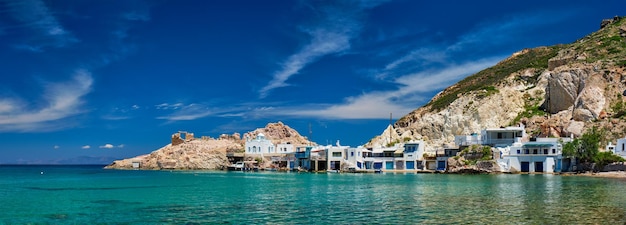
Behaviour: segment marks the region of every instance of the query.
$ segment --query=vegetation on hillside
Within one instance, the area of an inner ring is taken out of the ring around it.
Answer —
[[[476,145],[472,145],[460,152],[459,156],[460,156],[465,158],[464,163],[467,165],[476,165],[477,161],[491,160],[492,158],[492,153],[491,148],[490,146]]]
[[[594,62],[598,61],[613,62],[620,66],[626,66],[626,60],[623,55],[626,55],[626,43],[625,38],[620,36],[620,26],[626,24],[623,16],[616,21],[597,32],[591,34],[571,44],[571,49],[578,53],[586,53],[586,62]]]
[[[483,90],[486,93],[491,94],[497,91],[494,86],[500,82],[506,77],[515,72],[531,68],[542,70],[548,68],[548,59],[554,57],[562,47],[561,45],[528,49],[524,52],[514,57],[501,62],[494,66],[481,71],[462,80],[455,85],[448,88],[440,95],[425,106],[430,106],[430,111],[438,111],[450,105],[457,97],[470,92]]]
[[[547,114],[548,113],[542,109],[541,105],[544,99],[540,98],[533,98],[530,94],[526,93],[525,93],[523,97],[524,101],[524,111],[518,114],[514,120],[510,123],[510,125],[514,125],[518,124],[521,120],[523,118],[529,118],[535,116],[543,116]],[[536,96],[541,96],[542,92],[541,94],[536,94]]]

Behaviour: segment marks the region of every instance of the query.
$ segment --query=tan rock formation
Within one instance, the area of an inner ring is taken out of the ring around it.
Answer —
[[[241,139],[239,133],[235,133],[231,135],[223,134],[217,139],[204,136],[200,139],[195,139],[192,133],[181,131],[173,134],[171,138],[171,143],[149,154],[116,161],[106,167],[110,169],[136,169],[133,164],[138,165],[140,169],[175,169],[173,170],[204,169],[211,170],[226,168],[230,163],[227,157],[227,153],[238,152],[243,152],[245,141]],[[276,143],[284,143],[289,142],[297,145],[310,143],[307,139],[301,136],[298,132],[281,122],[268,124],[265,128],[260,128],[247,133],[243,136],[253,138],[259,133],[264,133],[268,138]],[[180,134],[185,135],[183,139]]]
[[[257,137],[258,134],[263,133],[267,139],[272,141],[275,144],[284,143],[288,142],[295,145],[307,145],[311,144],[316,145],[314,142],[310,142],[307,138],[302,136],[295,130],[279,121],[280,122],[274,123],[269,123],[263,128],[259,128],[253,131],[245,133],[243,136],[243,140],[253,139]]]
[[[149,154],[127,159],[115,161],[106,167],[112,169],[133,169],[133,162],[139,163],[141,169],[220,169],[224,168],[230,164],[226,156],[226,151],[234,149],[242,149],[243,145],[231,140],[207,140],[197,139],[175,145],[169,144]]]

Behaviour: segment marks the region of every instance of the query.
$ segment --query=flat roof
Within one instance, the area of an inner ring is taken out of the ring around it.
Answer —
[[[554,145],[551,143],[526,143],[522,146],[525,147],[550,147]]]

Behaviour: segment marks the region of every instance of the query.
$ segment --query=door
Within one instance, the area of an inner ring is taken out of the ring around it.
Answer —
[[[331,164],[331,169],[333,170],[337,170],[341,169],[341,166],[340,161],[332,161]]]
[[[382,169],[382,162],[375,162],[374,165],[374,169]]]
[[[543,162],[535,162],[535,172],[542,173],[544,172],[543,166]]]
[[[388,170],[393,170],[394,168],[394,162],[386,162],[386,167],[384,167]]]
[[[529,162],[521,162],[521,172],[529,172]]]
[[[446,166],[446,161],[438,161],[437,166],[437,170],[445,170]]]
[[[413,170],[411,169],[415,169],[414,161],[407,161],[406,164],[406,169]]]

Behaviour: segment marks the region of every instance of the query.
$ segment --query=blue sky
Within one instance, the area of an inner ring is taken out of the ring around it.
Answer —
[[[394,120],[419,107],[444,88],[525,48],[572,42],[598,29],[601,19],[626,14],[623,1],[530,1],[518,2],[496,1],[302,1],[271,0],[151,1],[80,1],[0,0],[0,163],[81,163],[100,162],[148,153],[168,143],[170,135],[179,130],[194,132],[198,136],[217,136],[222,133],[247,132],[271,122],[282,121],[319,144],[336,143],[355,146],[363,144],[386,128],[391,112]]]

